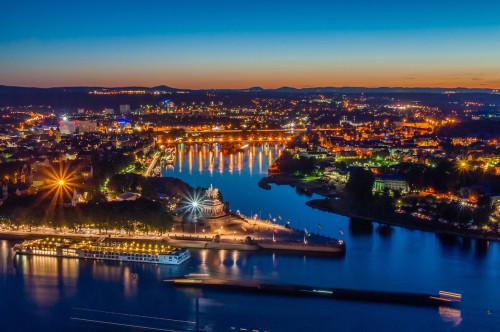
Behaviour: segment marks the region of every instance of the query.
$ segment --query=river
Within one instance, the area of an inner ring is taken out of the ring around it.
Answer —
[[[257,183],[280,152],[281,146],[255,146],[231,156],[205,147],[194,148],[186,147],[178,153],[174,166],[164,170],[164,175],[178,177],[194,186],[213,186],[219,189],[233,211],[275,218],[282,223],[289,220],[294,227],[343,239],[347,242],[347,253],[342,259],[295,255],[249,253],[222,250],[218,251],[194,250],[192,259],[181,266],[162,266],[40,257],[12,257],[11,242],[0,241],[0,313],[1,331],[49,330],[54,331],[133,331],[138,330],[177,331],[350,331],[394,330],[409,331],[497,331],[500,324],[500,244],[438,236],[432,233],[395,227],[388,228],[370,224],[351,223],[347,218],[313,209],[305,205],[305,201],[318,197],[301,195],[289,186],[274,186],[268,191],[258,188]],[[432,293],[444,290],[463,294],[463,302],[453,309],[265,295],[177,289],[160,281],[164,279],[188,273],[209,273],[215,277],[347,288]]]

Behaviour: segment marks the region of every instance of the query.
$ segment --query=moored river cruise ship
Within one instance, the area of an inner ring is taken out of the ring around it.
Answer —
[[[179,265],[190,259],[190,252],[188,249],[170,248],[169,246],[159,245],[122,242],[109,242],[102,239],[98,240],[76,241],[69,239],[63,239],[47,238],[43,239],[26,241],[15,245],[13,249],[17,254],[30,255],[37,255],[59,257],[76,258],[130,262]]]

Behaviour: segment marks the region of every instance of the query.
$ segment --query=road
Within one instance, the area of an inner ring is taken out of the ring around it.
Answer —
[[[153,170],[157,163],[159,158],[160,158],[160,153],[155,153],[155,154],[153,157],[151,162],[146,170],[143,175],[146,177],[150,177],[153,171]]]

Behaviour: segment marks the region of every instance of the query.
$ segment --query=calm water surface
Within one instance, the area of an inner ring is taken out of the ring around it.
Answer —
[[[241,154],[226,155],[206,147],[186,148],[178,154],[175,166],[164,170],[164,175],[178,177],[194,186],[208,186],[212,184],[220,190],[233,211],[238,209],[245,214],[259,214],[263,217],[272,216],[282,222],[289,220],[294,227],[306,228],[310,231],[345,239],[347,243],[347,255],[342,258],[307,257],[295,255],[245,253],[236,251],[193,251],[193,258],[181,266],[158,266],[145,264],[102,262],[44,257],[14,257],[11,250],[12,242],[0,241],[0,331],[67,331],[136,331],[355,331],[391,330],[414,331],[500,331],[500,246],[496,243],[485,243],[454,238],[441,238],[431,233],[393,227],[389,230],[377,226],[353,224],[343,217],[311,209],[304,204],[308,200],[314,198],[298,194],[289,186],[275,186],[269,191],[258,188],[257,183],[280,151],[280,146],[253,147]],[[320,299],[232,293],[172,288],[161,280],[186,273],[209,273],[214,276],[227,278],[338,287],[434,293],[442,289],[463,294],[463,303],[457,309],[446,309]]]

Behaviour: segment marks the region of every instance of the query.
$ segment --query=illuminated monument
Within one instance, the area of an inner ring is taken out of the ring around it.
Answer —
[[[219,190],[210,185],[205,194],[204,200],[199,204],[200,212],[202,218],[216,218],[221,217],[226,215],[226,209],[227,205],[222,202],[219,198]]]

